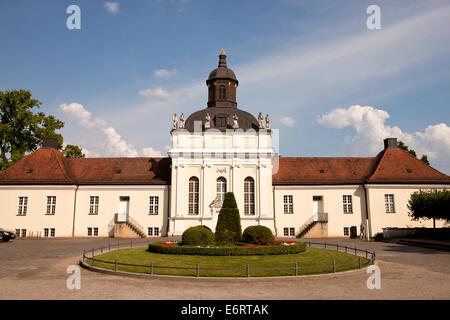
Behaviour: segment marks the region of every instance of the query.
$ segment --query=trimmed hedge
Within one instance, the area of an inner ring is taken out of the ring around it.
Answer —
[[[182,235],[182,241],[183,245],[196,245],[205,246],[210,245],[214,243],[215,239],[213,232],[207,227],[201,225],[199,226],[191,227],[185,230]]]
[[[215,239],[217,243],[224,243],[232,244],[241,241],[241,223],[239,211],[236,202],[233,192],[226,192],[222,207],[218,216],[215,233]]]
[[[153,243],[149,244],[148,251],[151,252],[165,254],[197,255],[210,256],[236,256],[259,255],[272,255],[297,254],[306,251],[306,244],[301,242],[293,245],[278,245],[266,247],[246,247],[234,246],[212,247],[182,246],[175,245],[171,246],[165,246],[158,243]]]
[[[249,243],[257,245],[272,245],[275,243],[275,239],[273,234],[270,229],[264,226],[258,225],[256,226],[250,226],[245,229],[243,234],[242,237],[242,241],[246,243]]]

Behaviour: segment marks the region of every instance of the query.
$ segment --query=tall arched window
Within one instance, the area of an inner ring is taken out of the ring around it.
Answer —
[[[255,215],[255,186],[254,179],[250,177],[247,177],[244,181],[244,214],[247,215]]]
[[[199,213],[199,179],[196,177],[191,177],[189,180],[189,215],[198,215]]]
[[[226,87],[222,85],[219,88],[219,99],[224,100],[226,99]]]
[[[223,201],[225,197],[225,193],[227,192],[227,182],[225,178],[223,177],[219,177],[216,182],[216,184],[217,196],[218,200]]]

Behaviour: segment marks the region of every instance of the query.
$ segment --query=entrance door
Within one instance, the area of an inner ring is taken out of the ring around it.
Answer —
[[[129,201],[129,197],[120,197],[119,209],[118,214],[118,222],[126,222],[128,219]]]
[[[319,219],[319,213],[320,215],[323,211],[323,205],[322,196],[313,196],[313,211],[314,221],[318,221]]]

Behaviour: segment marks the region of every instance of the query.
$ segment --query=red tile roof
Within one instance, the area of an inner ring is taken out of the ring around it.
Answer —
[[[97,184],[106,185],[114,185],[118,184],[123,185],[162,185],[170,183],[170,158],[88,158],[72,159],[64,157],[61,153],[54,149],[38,149],[18,162],[14,165],[0,173],[0,184],[42,184],[57,185],[61,184],[80,185],[93,185]]]
[[[56,185],[60,184],[79,185],[165,185],[170,184],[171,164],[170,158],[90,158],[72,159],[66,158],[59,152],[53,149],[40,149],[25,157],[14,165],[0,173],[0,184],[7,185],[26,185],[41,184]],[[450,177],[434,169],[405,151],[398,149],[392,149],[388,148],[375,157],[364,158],[342,157],[336,158],[310,157],[279,157],[279,171],[273,175],[273,185],[330,185],[376,183],[382,183],[399,184],[403,183],[416,184],[450,184]]]
[[[449,176],[438,171],[404,150],[398,149],[392,149],[388,148],[383,152],[380,160],[373,173],[367,181],[369,183],[400,183],[437,184],[442,183],[446,184],[450,183],[450,176]]]
[[[318,157],[279,157],[279,169],[277,173],[273,175],[273,185],[325,185],[332,184],[336,185],[341,184],[362,184],[372,174],[378,158],[364,158],[338,157],[334,158],[330,157],[326,158]]]

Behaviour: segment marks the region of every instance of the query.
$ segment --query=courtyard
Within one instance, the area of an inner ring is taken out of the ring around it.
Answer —
[[[153,277],[137,278],[96,273],[81,268],[81,289],[67,290],[66,281],[69,276],[66,272],[68,266],[78,264],[83,250],[115,243],[118,239],[98,238],[80,238],[76,239],[22,239],[0,244],[0,279],[3,289],[0,293],[0,299],[163,299],[167,300],[182,299],[188,300],[205,299],[241,300],[270,299],[292,300],[301,299],[450,299],[450,254],[444,251],[400,245],[383,242],[368,242],[357,239],[313,239],[318,242],[336,243],[364,249],[375,250],[377,254],[377,264],[381,270],[381,290],[369,290],[366,284],[369,276],[365,269],[346,273],[299,277],[256,279],[209,279]],[[174,239],[165,237],[164,241]]]

